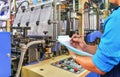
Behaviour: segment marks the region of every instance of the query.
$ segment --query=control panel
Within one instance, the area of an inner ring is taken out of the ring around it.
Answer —
[[[79,74],[84,71],[86,70],[80,65],[75,62],[73,58],[70,57],[62,60],[61,60],[51,63],[51,65],[55,66],[64,70],[74,73]]]

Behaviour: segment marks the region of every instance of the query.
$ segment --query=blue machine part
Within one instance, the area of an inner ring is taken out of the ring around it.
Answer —
[[[97,39],[95,38],[100,38],[102,35],[103,34],[99,31],[95,31],[87,35],[87,42],[93,42]]]
[[[33,4],[37,4],[38,2],[38,0],[33,0]]]
[[[4,8],[9,9],[9,6],[2,8],[2,10],[0,12],[0,16],[1,16],[5,15],[7,11],[5,10],[4,9]],[[7,0],[4,2],[3,2],[5,6],[7,4]]]
[[[11,52],[11,46],[10,33],[8,32],[0,32],[0,77],[10,77],[11,75],[11,56],[10,58]]]
[[[55,52],[59,50],[60,48],[60,43],[59,42],[55,42],[55,47],[53,48],[52,49],[53,52]]]
[[[0,16],[3,16],[5,12],[6,11],[2,11],[0,14]]]

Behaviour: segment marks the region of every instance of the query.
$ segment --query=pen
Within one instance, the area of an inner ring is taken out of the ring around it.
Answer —
[[[81,36],[76,36],[73,38],[81,38],[86,35],[79,35]]]
[[[81,38],[83,36],[76,36],[73,38]]]

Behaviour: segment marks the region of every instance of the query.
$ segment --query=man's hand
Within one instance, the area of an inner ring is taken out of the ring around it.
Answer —
[[[76,34],[74,34],[71,38],[70,44],[74,47],[81,50],[85,51],[85,49],[87,46],[87,45],[84,40],[82,40],[81,36]]]

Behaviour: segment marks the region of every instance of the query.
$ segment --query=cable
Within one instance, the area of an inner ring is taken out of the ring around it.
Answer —
[[[28,8],[30,3],[28,2],[30,1],[22,1],[18,7],[16,13],[17,13],[19,9],[24,2],[28,3]]]

